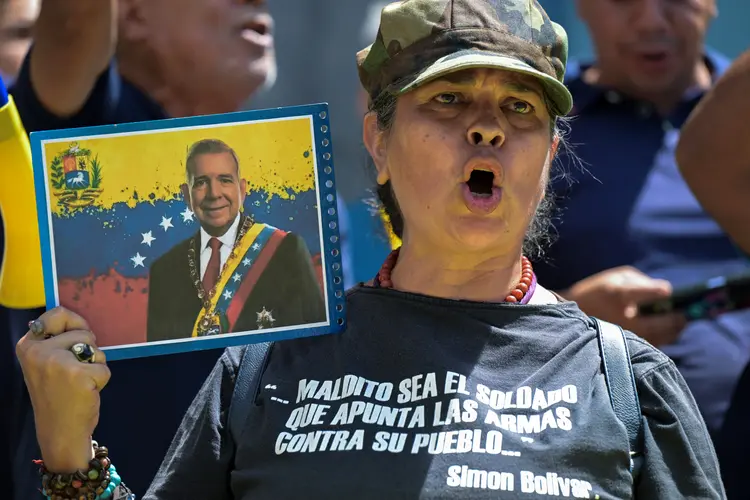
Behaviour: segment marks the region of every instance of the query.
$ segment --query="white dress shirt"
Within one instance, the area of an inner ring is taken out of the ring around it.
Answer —
[[[217,238],[221,241],[220,254],[220,270],[222,269],[228,258],[235,243],[240,217],[239,213],[225,234]],[[212,254],[212,250],[209,245],[209,241],[212,237],[201,226],[200,255],[200,275],[202,281]]]

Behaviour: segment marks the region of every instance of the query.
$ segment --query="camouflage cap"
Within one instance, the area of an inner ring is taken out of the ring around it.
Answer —
[[[446,74],[468,68],[489,67],[527,74],[538,78],[559,114],[565,115],[572,109],[572,96],[563,83],[568,54],[568,40],[565,30],[550,19],[537,0],[401,0],[388,5],[382,10],[379,30],[375,42],[357,54],[360,82],[373,100],[386,91],[399,95]]]

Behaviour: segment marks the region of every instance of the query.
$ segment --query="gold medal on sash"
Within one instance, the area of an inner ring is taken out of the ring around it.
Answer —
[[[198,325],[198,336],[203,336],[216,335],[221,333],[221,327],[220,320],[218,314],[214,313],[208,313],[201,318]]]

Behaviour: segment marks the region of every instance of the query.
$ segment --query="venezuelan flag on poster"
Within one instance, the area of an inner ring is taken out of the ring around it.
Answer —
[[[222,140],[235,150],[240,162],[241,176],[247,180],[248,192],[243,209],[257,220],[300,235],[305,239],[320,277],[320,240],[311,127],[308,117],[284,120],[195,129],[176,129],[152,133],[84,138],[43,144],[48,172],[53,242],[60,304],[80,314],[88,320],[101,346],[118,345],[145,342],[148,289],[148,270],[151,263],[178,243],[196,234],[200,226],[179,191],[185,180],[185,160],[188,149],[195,141],[209,138]]]

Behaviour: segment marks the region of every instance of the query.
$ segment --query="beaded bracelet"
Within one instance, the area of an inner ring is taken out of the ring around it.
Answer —
[[[94,457],[89,463],[88,471],[76,471],[75,473],[63,474],[52,473],[46,469],[42,460],[33,461],[40,466],[39,472],[42,477],[42,493],[50,500],[106,500],[112,498],[116,491],[117,495],[113,500],[125,499],[134,500],[135,496],[124,484],[108,456],[108,451],[106,447],[100,447],[97,442],[93,440]]]

